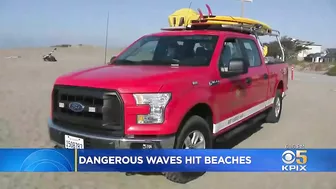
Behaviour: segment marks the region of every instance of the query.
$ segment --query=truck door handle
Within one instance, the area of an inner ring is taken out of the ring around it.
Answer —
[[[268,77],[268,74],[265,73],[263,76],[264,79],[268,79],[269,75]]]
[[[249,86],[252,82],[252,79],[253,78],[249,77],[245,79],[245,81]]]

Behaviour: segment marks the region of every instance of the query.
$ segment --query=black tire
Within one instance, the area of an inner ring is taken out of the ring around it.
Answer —
[[[185,123],[182,127],[182,128],[178,133],[175,141],[175,145],[174,148],[177,149],[182,149],[185,139],[194,131],[198,131],[203,134],[205,142],[205,146],[207,149],[211,149],[213,144],[212,141],[212,133],[209,125],[206,121],[206,120],[199,116],[194,115],[196,116],[191,116]],[[197,178],[201,176],[206,172],[199,172],[195,173],[187,172],[164,172],[163,175],[169,180],[176,183],[184,184]]]
[[[283,106],[282,99],[282,94],[281,90],[277,90],[275,96],[273,103],[273,105],[268,112],[267,116],[265,120],[266,123],[275,123],[279,122],[281,116],[282,110],[282,104]],[[277,115],[276,112],[276,104],[279,99],[280,107],[280,111]]]

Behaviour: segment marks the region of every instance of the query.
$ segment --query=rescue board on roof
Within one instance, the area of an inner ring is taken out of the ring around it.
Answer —
[[[189,25],[193,19],[194,20],[200,19],[199,18],[200,14],[192,9],[188,8],[183,8],[176,11],[168,17],[169,26],[172,27],[185,26],[185,27]]]
[[[173,14],[169,15],[169,26],[172,27],[184,26],[193,25],[205,24],[207,25],[211,24],[232,25],[258,25],[262,31],[268,33],[272,32],[272,30],[270,26],[264,23],[257,20],[247,18],[230,16],[219,16],[213,15],[210,6],[206,4],[207,12],[208,10],[208,15],[204,15],[202,11],[198,8],[198,12],[192,9],[188,8],[183,8],[176,11]]]
[[[264,23],[257,20],[247,18],[230,16],[216,16],[212,14],[212,10],[208,4],[206,4],[208,15],[204,15],[202,11],[198,8],[198,12],[192,9],[188,8],[183,8],[176,11],[168,17],[169,26],[172,27],[185,27],[193,25],[242,25],[249,26],[253,27],[258,26],[259,31],[266,34],[268,33],[272,33],[272,28],[268,25]],[[268,47],[266,46],[262,46],[263,54],[265,56],[267,55],[268,51]]]

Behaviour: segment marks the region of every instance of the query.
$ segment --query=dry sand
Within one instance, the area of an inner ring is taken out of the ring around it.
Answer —
[[[46,63],[41,60],[42,55],[49,52],[53,48],[4,50],[0,50],[0,147],[53,147],[48,138],[47,125],[47,120],[50,110],[50,95],[53,83],[57,76],[67,72],[104,63],[104,49],[95,47],[73,47],[71,48],[59,48],[55,55],[58,60],[58,63]],[[235,189],[251,188],[268,189],[295,189],[299,188],[310,189],[336,189],[336,173],[308,173],[304,174],[294,173],[289,174],[281,173],[207,173],[202,177],[185,185],[181,185],[170,182],[161,176],[132,176],[128,177],[120,173],[70,173],[66,174],[28,173],[0,173],[0,189],[52,189],[56,188],[67,189],[86,189],[149,188],[157,189],[162,188],[177,188],[209,189],[221,187]],[[263,124],[261,130],[252,134],[247,138],[242,136],[242,141],[235,147],[244,148],[261,148],[284,147],[290,144],[302,144],[309,148],[321,147],[326,148],[336,148],[335,132],[336,128],[335,120],[336,104],[336,78],[332,78],[321,75],[298,73],[295,81],[290,82],[290,88],[284,104],[283,116],[279,124]],[[6,59],[5,56],[22,56],[18,59]],[[117,51],[109,50],[108,60]]]

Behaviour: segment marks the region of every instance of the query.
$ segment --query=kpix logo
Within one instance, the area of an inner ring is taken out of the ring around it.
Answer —
[[[287,165],[282,165],[282,171],[287,171],[302,172],[307,171],[306,168],[307,165],[306,164],[308,160],[307,154],[307,150],[286,150],[282,155],[282,161]]]

